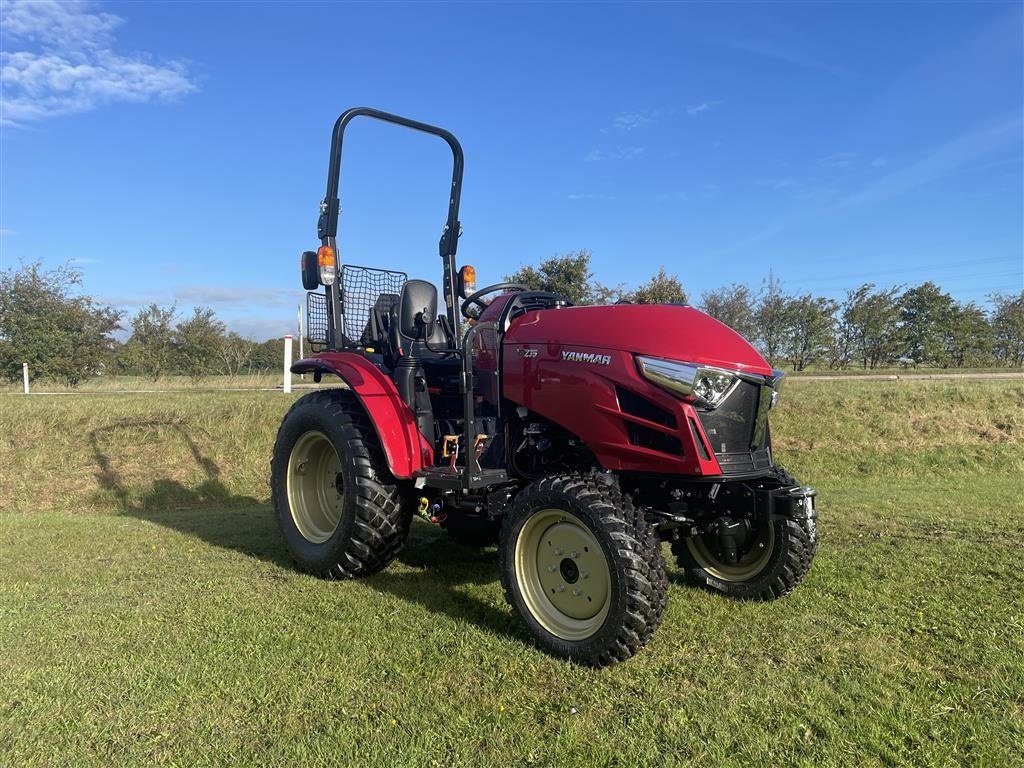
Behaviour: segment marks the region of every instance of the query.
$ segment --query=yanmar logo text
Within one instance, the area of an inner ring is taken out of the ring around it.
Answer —
[[[599,365],[609,365],[612,359],[610,355],[567,350],[562,352],[562,361],[585,363]]]

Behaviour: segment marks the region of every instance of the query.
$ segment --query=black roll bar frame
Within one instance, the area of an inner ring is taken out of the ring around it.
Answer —
[[[339,191],[343,137],[346,126],[356,117],[367,117],[401,126],[440,137],[447,143],[453,153],[453,166],[447,218],[439,241],[439,251],[443,264],[443,294],[447,307],[447,316],[457,341],[461,336],[461,326],[456,293],[456,252],[461,229],[459,213],[464,163],[463,149],[455,136],[447,130],[369,107],[358,107],[347,110],[340,115],[333,128],[325,196],[320,204],[317,235],[323,246],[331,247],[338,258],[337,277],[331,285],[325,287],[329,322],[328,333],[328,349],[336,350],[344,348],[343,323],[343,300],[341,282],[341,265],[336,242],[340,210]]]

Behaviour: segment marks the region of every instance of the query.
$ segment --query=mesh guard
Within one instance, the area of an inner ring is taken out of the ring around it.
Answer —
[[[368,326],[371,311],[382,294],[400,295],[407,278],[406,273],[344,264],[342,268],[342,289],[344,324],[344,333],[347,344],[360,343]]]
[[[319,352],[326,348],[328,341],[328,319],[326,297],[323,292],[306,292],[306,339],[312,351]]]

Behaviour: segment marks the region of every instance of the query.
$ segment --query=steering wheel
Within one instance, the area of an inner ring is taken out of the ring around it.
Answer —
[[[473,319],[473,315],[469,312],[471,306],[475,305],[479,307],[481,312],[487,305],[481,300],[483,296],[499,290],[525,291],[532,290],[526,285],[510,282],[502,282],[493,284],[476,291],[464,299],[460,307],[461,313],[466,319]]]

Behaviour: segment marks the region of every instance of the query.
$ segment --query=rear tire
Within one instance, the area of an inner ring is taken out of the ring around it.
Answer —
[[[396,556],[406,539],[411,519],[411,506],[403,503],[398,483],[389,472],[374,430],[356,396],[349,390],[333,389],[310,393],[295,402],[284,418],[278,432],[271,464],[272,496],[279,528],[297,565],[308,572],[334,579],[362,577],[380,571]]]
[[[499,551],[500,572],[507,601],[519,612],[539,645],[554,655],[594,666],[604,666],[628,659],[649,641],[661,620],[667,583],[660,541],[645,519],[618,489],[588,475],[564,475],[542,479],[521,491],[503,522]]]

